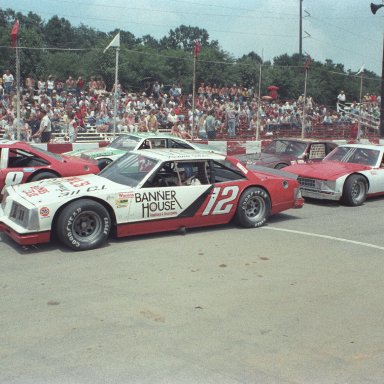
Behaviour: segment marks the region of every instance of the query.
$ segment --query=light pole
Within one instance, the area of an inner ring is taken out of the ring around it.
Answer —
[[[383,50],[382,65],[381,86],[381,91],[380,96],[381,100],[380,109],[380,123],[379,134],[380,138],[384,138],[384,37],[383,40]],[[384,4],[379,4],[379,5],[371,3],[370,6],[371,10],[373,14],[376,14],[377,10],[384,6]]]

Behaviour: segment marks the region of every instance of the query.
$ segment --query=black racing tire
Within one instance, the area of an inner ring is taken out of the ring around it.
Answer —
[[[278,164],[273,168],[277,169],[281,169],[288,166],[289,165],[284,163],[280,163]]]
[[[345,182],[343,187],[342,202],[349,206],[358,206],[362,205],[365,201],[367,197],[368,189],[368,185],[366,179],[360,175],[355,174],[348,177]]]
[[[88,199],[80,199],[71,203],[63,209],[58,218],[56,224],[56,234],[59,241],[66,246],[76,251],[81,251],[94,249],[99,247],[105,243],[109,236],[111,228],[111,218],[106,208],[98,202]]]
[[[240,196],[236,213],[235,217],[238,224],[243,227],[247,228],[258,227],[262,226],[266,221],[270,213],[271,206],[271,202],[270,198],[268,194],[264,189],[257,187],[253,187],[244,191],[242,195]]]
[[[44,172],[40,172],[33,175],[32,176],[29,180],[31,182],[38,181],[46,179],[50,179],[60,177],[55,173],[46,171]]]

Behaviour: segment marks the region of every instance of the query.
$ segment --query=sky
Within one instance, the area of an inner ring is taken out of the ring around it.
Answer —
[[[345,70],[357,71],[363,66],[381,76],[383,59],[384,21],[384,7],[379,9],[374,16],[370,8],[370,0],[196,0],[107,0],[1,0],[0,5],[3,10],[8,8],[27,14],[31,11],[37,14],[45,21],[56,15],[70,21],[74,27],[82,24],[104,32],[108,32],[118,29],[131,32],[135,37],[150,35],[158,39],[168,35],[169,31],[182,25],[203,28],[209,33],[210,40],[217,40],[221,48],[237,58],[252,51],[256,53],[266,61],[283,54],[291,55],[299,52],[300,32],[300,3],[302,7],[302,52],[323,63],[328,59],[338,64],[343,64]],[[382,4],[381,0],[376,0],[375,4]]]

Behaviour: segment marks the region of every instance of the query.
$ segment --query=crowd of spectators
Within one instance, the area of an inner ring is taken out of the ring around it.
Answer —
[[[123,89],[118,84],[115,121],[114,87],[108,91],[102,78],[92,78],[86,81],[80,75],[75,78],[70,76],[63,82],[52,77],[35,79],[32,75],[27,76],[20,90],[20,121],[18,121],[16,109],[17,99],[14,78],[9,70],[4,73],[0,87],[0,127],[3,131],[3,138],[15,139],[18,131],[24,141],[36,141],[42,138],[38,136],[41,119],[47,115],[51,123],[52,137],[47,138],[52,141],[56,135],[75,143],[79,132],[113,133],[126,132],[156,132],[160,130],[168,131],[172,134],[186,139],[195,138],[204,139],[254,137],[258,128],[260,135],[270,135],[276,127],[302,128],[303,123],[307,132],[319,125],[355,124],[359,115],[376,116],[380,112],[378,99],[371,94],[362,107],[354,101],[346,107],[346,99],[343,92],[343,108],[339,97],[335,97],[335,105],[331,108],[316,104],[311,96],[300,95],[297,100],[283,100],[265,97],[259,102],[253,89],[234,84],[230,86],[219,86],[201,83],[197,88],[195,103],[191,94],[185,94],[180,87],[176,84],[167,89],[156,81],[144,91],[133,93]]]

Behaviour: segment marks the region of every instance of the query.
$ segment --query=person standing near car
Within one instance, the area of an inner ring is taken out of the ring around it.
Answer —
[[[39,142],[39,138],[36,136],[35,138],[34,135],[38,132],[39,128],[39,123],[40,123],[35,112],[31,112],[30,116],[29,117],[28,122],[30,133],[30,137],[34,139],[31,140],[36,143]]]
[[[211,140],[217,139],[216,138],[216,121],[214,116],[213,115],[214,111],[213,110],[209,110],[208,115],[206,118],[205,123],[205,127],[208,139]]]
[[[47,114],[47,113],[46,109],[41,108],[40,110],[40,114],[41,118],[39,130],[32,137],[32,138],[36,137],[40,137],[42,143],[48,143],[51,139],[51,122]]]

